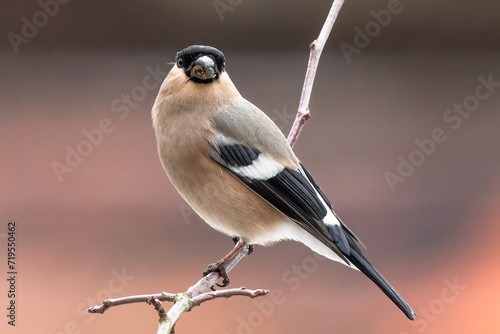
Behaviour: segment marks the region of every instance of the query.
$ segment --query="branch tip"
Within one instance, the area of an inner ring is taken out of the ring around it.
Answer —
[[[310,52],[308,64],[296,118],[288,136],[288,142],[292,148],[297,140],[306,121],[310,118],[309,111],[309,103],[320,57],[326,42],[330,34],[332,28],[337,18],[339,12],[345,0],[333,0],[330,10],[325,21],[318,37],[310,45]]]

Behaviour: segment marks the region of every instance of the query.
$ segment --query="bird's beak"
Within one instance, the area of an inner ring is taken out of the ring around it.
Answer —
[[[196,59],[193,64],[194,65],[191,70],[191,76],[197,78],[201,80],[208,80],[213,78],[217,76],[215,69],[215,62],[209,56],[203,56]]]

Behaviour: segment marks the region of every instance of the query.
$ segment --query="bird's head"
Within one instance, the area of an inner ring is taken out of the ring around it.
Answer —
[[[223,53],[215,48],[208,46],[194,45],[177,52],[174,65],[163,82],[161,86],[153,108],[153,120],[162,115],[178,114],[183,116],[187,111],[202,115],[201,111],[213,113],[236,104],[242,99],[240,94],[225,71],[225,57]],[[155,124],[160,124],[162,120],[158,119]]]
[[[214,47],[199,45],[192,45],[180,51],[176,55],[176,66],[180,69],[184,70],[184,72],[189,79],[190,80],[197,83],[210,83],[219,79],[220,74],[225,70],[225,58],[223,53]]]

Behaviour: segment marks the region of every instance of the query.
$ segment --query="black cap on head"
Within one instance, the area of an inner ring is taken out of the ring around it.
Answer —
[[[190,66],[192,65],[195,60],[203,56],[209,57],[215,62],[216,66],[216,71],[220,73],[225,70],[225,57],[223,53],[217,49],[213,47],[209,46],[198,45],[194,45],[186,48],[180,51],[176,55],[176,63],[179,68],[182,68],[188,71]]]

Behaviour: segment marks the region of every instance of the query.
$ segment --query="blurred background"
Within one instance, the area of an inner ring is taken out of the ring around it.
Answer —
[[[243,95],[267,113],[287,135],[298,105],[309,54],[308,45],[317,37],[332,2],[328,1],[253,1],[237,0],[193,1],[14,1],[2,0],[0,15],[0,153],[0,240],[2,333],[154,333],[157,329],[157,314],[150,306],[138,304],[111,309],[103,315],[88,315],[84,310],[108,298],[165,291],[182,292],[198,280],[205,267],[231,250],[232,240],[207,227],[187,206],[172,187],[159,162],[149,114],[159,87],[178,51],[191,44],[207,44],[221,49],[226,55],[228,73]],[[460,0],[377,0],[368,2],[346,1],[322,56],[310,104],[312,116],[294,149],[330,198],[338,214],[368,247],[366,254],[421,316],[411,323],[365,276],[344,266],[324,260],[300,244],[288,242],[269,247],[258,247],[230,273],[232,287],[267,288],[274,294],[253,300],[239,297],[209,302],[183,316],[176,328],[178,333],[424,333],[497,333],[500,292],[498,261],[500,224],[500,158],[498,153],[500,116],[499,1]],[[16,327],[7,326],[7,222],[17,222],[17,264]]]

